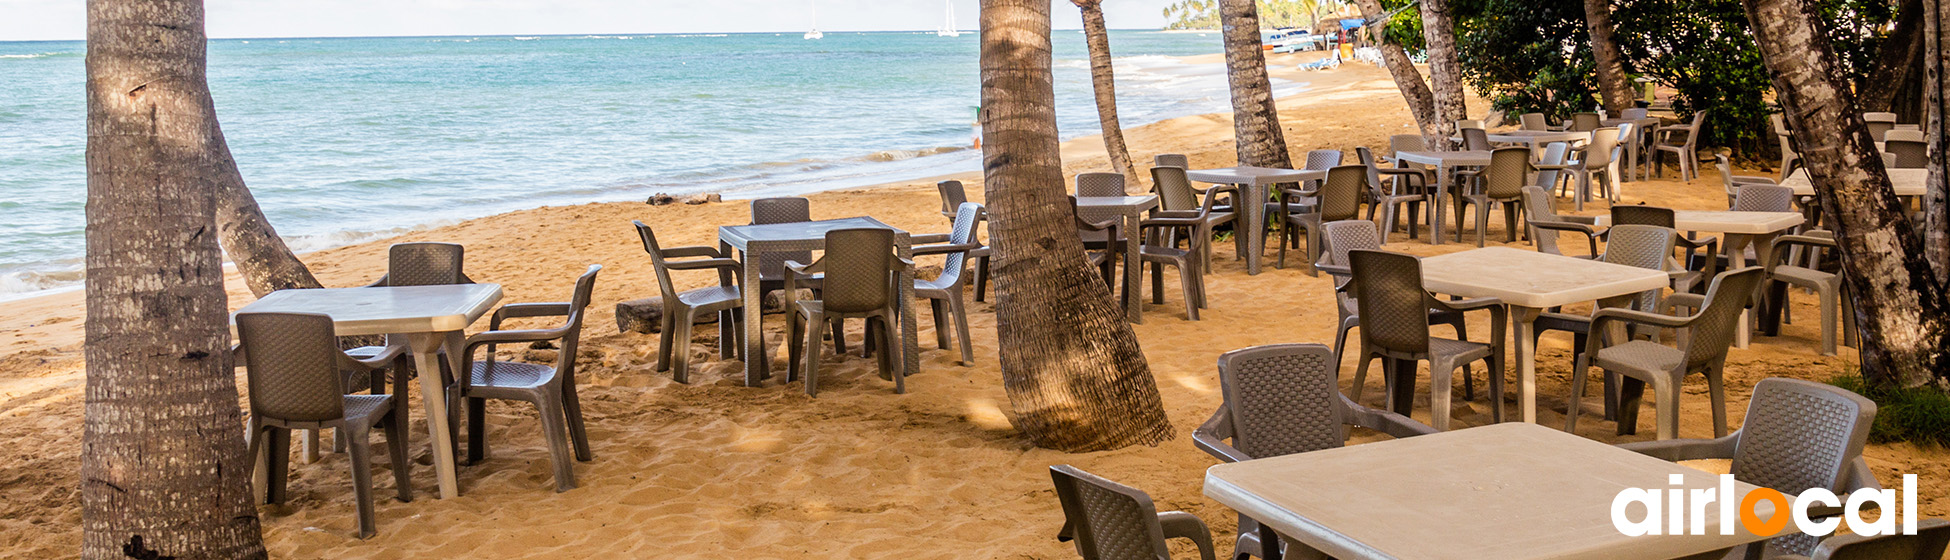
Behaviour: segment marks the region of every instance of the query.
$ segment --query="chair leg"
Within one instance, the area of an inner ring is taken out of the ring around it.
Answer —
[[[1719,366],[1708,367],[1704,373],[1708,380],[1712,411],[1716,438],[1725,437],[1728,432],[1728,421],[1726,407],[1726,394],[1723,375]]]
[[[694,310],[686,309],[682,317],[678,319],[671,330],[666,331],[666,335],[671,337],[671,357],[674,362],[672,369],[674,381],[683,384],[689,384],[688,373],[690,344],[692,336],[692,328],[695,322]]]
[[[1498,348],[1486,362],[1490,371],[1486,374],[1490,393],[1492,408],[1492,422],[1497,423],[1504,422],[1504,396],[1505,392],[1504,379],[1506,360],[1502,349]],[[1464,370],[1467,379],[1468,370]]]
[[[266,503],[283,505],[287,498],[287,487],[289,471],[291,439],[293,430],[279,427],[268,427],[265,434],[268,446],[268,463],[266,486]]]
[[[817,387],[817,373],[821,357],[822,348],[821,339],[826,327],[826,321],[822,313],[813,313],[806,317],[805,323],[809,331],[805,336],[804,390],[809,397],[816,397]]]
[[[957,289],[951,293],[952,298],[947,301],[950,312],[954,319],[961,357],[961,364],[965,366],[971,366],[973,362],[973,354],[966,309],[961,292]]]
[[[1404,416],[1409,416],[1412,411],[1416,385],[1418,360],[1393,359],[1393,370],[1389,376],[1389,409]]]
[[[1430,426],[1438,431],[1448,431],[1452,413],[1452,376],[1456,365],[1446,360],[1431,360],[1430,388],[1431,404],[1430,414],[1431,420]]]
[[[1355,327],[1359,325],[1359,316],[1350,316],[1343,320],[1337,329],[1337,333],[1333,349],[1336,367],[1338,371],[1339,359],[1344,355],[1345,343],[1349,332]]]
[[[1655,377],[1653,382],[1657,400],[1655,407],[1657,417],[1655,426],[1658,440],[1668,440],[1677,438],[1678,423],[1680,419],[1678,403],[1681,391],[1681,384],[1673,380],[1661,382],[1663,376]]]
[[[384,423],[388,460],[394,475],[398,499],[402,502],[411,502],[413,491],[411,479],[411,457],[408,450],[408,423],[406,414],[396,409]],[[395,397],[400,401],[404,401],[406,396]]]
[[[369,538],[376,533],[376,527],[371,484],[370,441],[368,429],[356,429],[348,430],[343,427],[337,431],[348,432],[348,454],[351,464],[359,529],[359,539]]]
[[[1319,224],[1311,224],[1306,229],[1306,249],[1307,261],[1305,265],[1307,273],[1311,276],[1318,277],[1319,273],[1314,264],[1319,261],[1322,244]]]
[[[934,325],[937,348],[945,350],[949,348],[948,317],[946,316],[945,301],[936,299],[929,299],[929,304],[931,316]]]
[[[1200,297],[1196,284],[1200,281],[1194,255],[1187,255],[1185,259],[1179,261],[1178,266],[1181,279],[1181,290],[1184,296],[1188,319],[1194,321],[1199,320]],[[1158,266],[1162,270],[1162,263]]]
[[[787,373],[783,382],[788,383],[798,379],[801,371],[801,362],[805,355],[804,349],[808,343],[808,334],[801,315],[796,310],[788,310],[789,316],[787,334],[785,341],[788,355]],[[815,334],[810,337],[811,345],[819,345],[822,337]]]
[[[593,460],[593,453],[588,440],[585,422],[580,408],[579,397],[570,379],[564,379],[561,394],[564,415],[575,457],[577,461],[586,462]]]
[[[728,360],[733,358],[737,350],[736,345],[731,343],[736,337],[734,333],[734,323],[731,309],[719,311],[718,329],[719,333],[719,355],[721,360]]]
[[[833,343],[833,347],[835,355],[845,355],[847,351],[845,336],[845,321],[841,318],[835,318],[830,321],[830,329],[824,332],[829,332]],[[823,335],[819,337],[823,341],[827,335]]]
[[[1588,357],[1581,354],[1575,360],[1567,403],[1565,431],[1572,434],[1576,434],[1576,424],[1581,411],[1581,401],[1589,365]]]
[[[1487,235],[1487,227],[1489,223],[1489,206],[1490,202],[1486,198],[1479,199],[1472,204],[1476,210],[1476,225],[1478,241],[1478,246],[1482,247],[1486,245]]]
[[[484,399],[478,398],[462,398],[467,420],[467,443],[466,464],[477,464],[484,460],[487,453],[485,435],[486,431],[484,417]]]
[[[990,257],[980,257],[978,260],[978,265],[975,277],[975,301],[980,302],[984,302],[988,288],[989,266]]]
[[[536,399],[536,403],[546,441],[549,447],[556,486],[556,493],[565,492],[577,487],[576,480],[560,403],[556,401],[557,395],[545,394]]]
[[[1504,201],[1503,205],[1506,231],[1506,243],[1515,242],[1517,238],[1519,211],[1522,203],[1515,201]]]
[[[1821,353],[1825,356],[1835,356],[1837,351],[1837,336],[1839,306],[1837,289],[1833,286],[1823,285],[1818,291],[1820,310],[1820,322],[1822,346]],[[1783,308],[1787,302],[1784,296],[1782,300]]]
[[[1646,384],[1644,380],[1622,375],[1619,384],[1619,407],[1616,413],[1617,418],[1615,435],[1631,435],[1636,434],[1637,424]],[[1609,370],[1606,375],[1613,374]]]
[[[666,312],[661,319],[661,328],[659,338],[657,361],[655,368],[657,372],[671,371],[673,359],[673,343],[675,336],[675,317],[667,307]]]
[[[1164,263],[1149,263],[1151,281],[1152,303],[1155,305],[1162,305],[1165,301],[1162,290]]]
[[[1360,404],[1363,395],[1365,382],[1370,364],[1376,357],[1368,352],[1364,343],[1360,360],[1356,368],[1352,386],[1350,390],[1350,399]],[[1384,378],[1386,375],[1387,364],[1384,360]]]

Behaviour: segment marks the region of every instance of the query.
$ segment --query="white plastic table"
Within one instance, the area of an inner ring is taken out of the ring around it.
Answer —
[[[1128,320],[1133,323],[1142,323],[1141,280],[1140,237],[1138,227],[1145,211],[1158,206],[1159,198],[1155,195],[1115,197],[1076,197],[1079,216],[1088,221],[1102,221],[1114,217],[1120,220],[1119,232],[1126,239],[1123,251],[1124,285],[1124,305]]]
[[[1912,197],[1925,195],[1928,169],[1893,168],[1886,170],[1898,197]],[[1806,170],[1804,167],[1788,177],[1779,184],[1792,188],[1796,196],[1813,196],[1815,193]]]
[[[1709,504],[1704,534],[1625,536],[1611,523],[1611,504],[1628,487],[1654,490],[1719,488],[1717,475],[1528,423],[1487,426],[1213,466],[1206,471],[1203,494],[1261,523],[1262,544],[1286,537],[1338,559],[1499,560],[1584,559],[1641,560],[1700,557],[1763,539],[1735,523],[1734,535],[1720,535],[1718,504]],[[1735,481],[1733,488],[1736,502],[1757,486]],[[1780,514],[1764,499],[1755,508],[1763,519]],[[1279,546],[1264,545],[1267,560],[1280,560]],[[1630,506],[1629,519],[1643,519],[1643,506]]]
[[[1431,223],[1431,232],[1430,243],[1437,245],[1442,243],[1442,233],[1444,225],[1445,206],[1450,198],[1447,193],[1457,167],[1486,166],[1491,163],[1491,151],[1451,151],[1445,152],[1423,151],[1397,151],[1394,157],[1401,161],[1430,165],[1437,168],[1436,196],[1431,202],[1435,215]],[[1459,230],[1463,224],[1457,224]]]
[[[1757,257],[1764,259],[1767,251],[1771,251],[1774,240],[1805,221],[1803,215],[1796,212],[1698,211],[1679,210],[1674,212],[1676,229],[1686,231],[1722,233],[1721,248],[1731,270],[1747,266],[1744,249],[1751,245]],[[1743,326],[1735,331],[1734,347],[1748,348],[1752,332]],[[1610,215],[1597,216],[1597,225],[1609,226]],[[1743,311],[1741,325],[1748,325],[1747,311]]]
[[[337,336],[385,335],[402,336],[408,344],[419,375],[422,401],[427,417],[441,498],[458,496],[457,482],[445,388],[441,382],[438,352],[445,347],[452,372],[467,372],[467,356],[463,355],[464,329],[490,310],[503,296],[499,284],[457,284],[451,285],[278,290],[242,308],[237,313],[265,312],[278,313],[317,313],[331,316]]]
[[[1520,370],[1520,400],[1523,422],[1536,423],[1536,381],[1534,337],[1534,322],[1544,309],[1594,300],[1603,305],[1607,299],[1628,297],[1645,291],[1665,288],[1669,282],[1667,273],[1661,271],[1506,247],[1487,247],[1421,259],[1425,288],[1431,292],[1468,297],[1496,297],[1508,306],[1514,347],[1514,361]]]
[[[1326,179],[1326,170],[1300,170],[1242,166],[1234,167],[1187,171],[1188,180],[1208,183],[1234,185],[1240,187],[1240,196],[1234,200],[1240,220],[1234,230],[1242,236],[1248,274],[1255,275],[1261,271],[1261,255],[1264,249],[1265,223],[1266,218],[1264,204],[1268,199],[1268,186]]]
[[[738,249],[743,255],[744,279],[749,284],[741,288],[745,313],[746,387],[757,387],[769,373],[769,356],[763,335],[758,285],[762,255],[771,252],[823,251],[826,232],[841,229],[872,228],[893,230],[897,255],[912,260],[910,234],[869,217],[853,217],[837,219],[786,223],[719,227],[719,238],[722,246]],[[913,284],[911,271],[898,274],[897,284],[900,288],[901,349],[893,350],[904,358],[900,361],[905,373],[912,374],[920,370],[913,302]],[[903,378],[897,377],[896,391],[904,391]]]

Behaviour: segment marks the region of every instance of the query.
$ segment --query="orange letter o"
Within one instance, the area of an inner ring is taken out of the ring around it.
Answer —
[[[1739,510],[1740,522],[1746,530],[1758,536],[1770,537],[1780,533],[1788,525],[1790,503],[1781,492],[1767,488],[1759,488],[1743,496]],[[1754,506],[1761,500],[1772,501],[1776,506],[1771,517],[1765,521],[1759,519]]]

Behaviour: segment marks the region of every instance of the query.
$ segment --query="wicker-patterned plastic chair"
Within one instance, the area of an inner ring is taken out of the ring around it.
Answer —
[[[961,205],[968,202],[963,184],[955,179],[937,182],[937,188],[943,204],[942,214],[950,220],[951,227]],[[979,248],[968,252],[967,257],[975,260],[976,264],[974,275],[975,301],[980,302],[984,301],[987,290],[992,252],[990,247],[984,245]],[[974,239],[979,244],[979,234]]]
[[[786,262],[787,277],[786,308],[793,316],[788,335],[790,349],[787,383],[800,377],[802,356],[806,395],[816,397],[821,343],[828,320],[857,318],[865,319],[869,348],[878,348],[878,365],[881,375],[894,380],[896,393],[904,393],[903,365],[896,360],[900,341],[893,328],[898,318],[899,290],[895,282],[901,272],[911,270],[913,263],[894,254],[894,231],[880,228],[835,229],[825,235],[825,253],[817,260],[808,264]],[[819,300],[797,300],[795,294],[798,280],[825,273]]]
[[[1925,168],[1928,164],[1928,146],[1926,142],[1910,140],[1889,140],[1884,143],[1884,151],[1895,156],[1893,168]]]
[[[1154,187],[1160,198],[1160,209],[1153,217],[1166,218],[1198,217],[1199,225],[1189,228],[1189,233],[1183,236],[1173,235],[1165,240],[1166,246],[1176,247],[1180,239],[1187,240],[1187,246],[1200,245],[1200,271],[1209,274],[1211,270],[1211,241],[1216,226],[1236,222],[1236,215],[1231,209],[1231,197],[1227,197],[1222,203],[1218,197],[1225,193],[1235,193],[1237,189],[1223,186],[1205,191],[1202,204],[1198,192],[1191,184],[1184,168],[1173,166],[1151,167]]]
[[[348,395],[343,370],[375,372],[392,360],[358,360],[339,350],[331,317],[321,314],[267,313],[239,313],[236,321],[249,392],[249,456],[254,459],[265,453],[269,467],[263,471],[266,503],[285,504],[291,430],[335,429],[347,441],[356,497],[360,539],[376,534],[371,491],[370,431],[381,426],[387,440],[386,451],[401,501],[412,501],[412,488],[409,472],[405,410],[396,404],[405,400],[403,376],[396,381],[394,394]]]
[[[1868,537],[1857,535],[1838,535],[1823,540],[1814,550],[1811,557],[1802,555],[1785,555],[1773,556],[1768,560],[1939,560],[1945,556],[1946,547],[1950,547],[1950,519],[1938,519],[1918,520],[1916,535],[1891,534]]]
[[[942,205],[941,214],[952,222],[955,218],[959,207],[964,203],[968,202],[964,186],[960,180],[945,180],[937,182],[937,189]]]
[[[584,312],[591,299],[601,265],[590,265],[576,282],[569,302],[549,303],[520,303],[504,305],[493,314],[487,331],[468,337],[465,349],[470,374],[461,378],[459,385],[468,418],[468,463],[473,464],[484,460],[487,454],[485,412],[486,399],[522,401],[534,404],[550,453],[557,493],[577,487],[570,449],[578,461],[594,460],[576,391],[575,369]],[[530,344],[550,341],[559,347],[554,365],[496,361],[496,351],[499,344]],[[506,318],[562,317],[562,325],[541,329],[502,330]],[[474,361],[475,352],[485,348],[485,360]]]
[[[1887,133],[1895,128],[1897,119],[1897,114],[1888,112],[1865,112],[1862,117],[1872,137],[1878,142],[1885,141]]]
[[[1837,354],[1837,337],[1838,322],[1844,340],[1852,347],[1858,346],[1852,295],[1848,285],[1841,273],[1824,271],[1812,265],[1796,266],[1788,264],[1787,254],[1790,249],[1800,247],[1816,250],[1837,250],[1837,245],[1829,232],[1817,230],[1804,235],[1789,235],[1776,238],[1766,264],[1770,284],[1778,283],[1805,288],[1817,292],[1820,316],[1821,352],[1825,357]],[[1769,301],[1761,308],[1776,313],[1785,312],[1786,301]],[[1779,292],[1780,300],[1785,300],[1785,291],[1767,290],[1770,297]]]
[[[1189,169],[1189,161],[1187,156],[1183,154],[1158,154],[1154,156],[1154,166],[1165,167],[1177,167],[1185,169]]]
[[[1077,197],[1121,197],[1127,195],[1124,177],[1117,173],[1094,172],[1078,174],[1075,179]],[[1080,227],[1079,232],[1087,249],[1109,251],[1113,245],[1121,248],[1123,238],[1115,234],[1129,235],[1131,232],[1120,232]]]
[[[1382,213],[1382,230],[1392,233],[1397,227],[1401,209],[1405,204],[1407,208],[1407,227],[1410,239],[1418,237],[1416,217],[1420,207],[1429,200],[1422,187],[1414,184],[1425,178],[1425,174],[1417,170],[1397,168],[1382,168],[1369,147],[1356,147],[1357,158],[1360,164],[1367,168],[1367,195],[1370,202],[1367,218],[1372,221],[1378,211]],[[1395,182],[1396,188],[1391,191],[1384,180],[1384,176],[1392,178],[1399,177],[1399,182]]]
[[[1735,175],[1731,166],[1728,156],[1725,152],[1715,153],[1715,166],[1721,175],[1728,200],[1729,208],[1735,208],[1735,200],[1742,186],[1753,184],[1758,185],[1777,185],[1775,180],[1763,177]]]
[[[1580,112],[1572,114],[1572,122],[1569,130],[1577,132],[1587,132],[1595,130],[1602,126],[1602,120],[1599,114],[1594,112]]]
[[[742,264],[713,247],[700,246],[661,248],[651,227],[639,221],[633,221],[646,252],[650,255],[660,291],[663,309],[656,371],[672,371],[675,382],[688,384],[689,356],[692,326],[700,314],[719,313],[721,352],[728,356],[742,352],[744,316],[742,286],[746,285]],[[719,280],[717,285],[678,292],[671,278],[671,271],[716,270]],[[671,259],[702,257],[690,260]]]
[[[1675,236],[1675,249],[1683,252],[1681,257],[1668,265],[1668,270],[1674,290],[1678,292],[1688,292],[1716,274],[1719,240],[1715,238],[1696,240],[1681,236]],[[1637,224],[1657,226],[1676,230],[1676,219],[1673,209],[1641,205],[1614,205],[1610,210],[1613,226]],[[1694,263],[1703,263],[1699,270],[1693,270]]]
[[[1478,298],[1456,301],[1442,301],[1423,288],[1420,260],[1410,255],[1368,250],[1352,250],[1349,255],[1353,280],[1348,284],[1357,299],[1357,314],[1362,317],[1361,342],[1352,396],[1359,403],[1369,365],[1376,357],[1383,360],[1390,410],[1408,410],[1411,405],[1400,401],[1413,395],[1414,362],[1425,360],[1431,362],[1431,425],[1438,430],[1447,430],[1451,414],[1450,399],[1452,372],[1462,365],[1479,360],[1487,363],[1494,421],[1501,421],[1503,414],[1504,325],[1508,309],[1496,298]],[[1430,309],[1451,312],[1487,310],[1492,314],[1492,334],[1490,344],[1434,337],[1429,335]]]
[[[1223,402],[1218,410],[1193,433],[1194,446],[1227,463],[1344,447],[1351,425],[1403,438],[1435,433],[1435,429],[1401,415],[1364,406],[1344,396],[1338,388],[1338,355],[1321,344],[1275,344],[1230,351],[1218,357]],[[1233,558],[1263,557],[1257,522],[1240,514]],[[1288,543],[1290,554],[1300,543]]]
[[[1199,320],[1198,310],[1208,306],[1203,278],[1211,249],[1210,223],[1221,194],[1236,198],[1236,187],[1220,185],[1208,190],[1203,204],[1194,212],[1172,211],[1160,212],[1140,221],[1138,234],[1141,238],[1139,265],[1151,265],[1152,299],[1154,304],[1163,304],[1163,267],[1172,266],[1179,268],[1181,287],[1189,320]],[[1160,172],[1183,174],[1179,168],[1153,168],[1154,175]],[[1187,248],[1179,249],[1175,245],[1178,238],[1188,240]],[[1125,291],[1141,287],[1125,285]]]
[[[1492,203],[1502,204],[1504,212],[1506,231],[1506,242],[1515,241],[1518,229],[1518,213],[1523,203],[1521,191],[1529,177],[1531,149],[1522,147],[1513,147],[1492,150],[1491,162],[1482,172],[1484,190],[1477,192],[1466,192],[1459,190],[1452,193],[1458,227],[1455,232],[1457,241],[1461,242],[1463,234],[1460,224],[1464,223],[1467,206],[1476,206],[1476,224],[1479,248],[1486,244],[1489,209]]]
[[[1542,187],[1548,192],[1557,187],[1563,179],[1563,171],[1571,167],[1566,162],[1570,149],[1568,144],[1564,142],[1553,142],[1548,144],[1541,156],[1532,166],[1537,172],[1530,184]]]
[[[1080,215],[1076,197],[1072,196],[1069,200],[1075,225],[1083,242],[1086,252],[1086,258],[1091,265],[1098,268],[1100,275],[1108,288],[1113,289],[1117,286],[1115,272],[1123,246],[1123,243],[1105,243],[1101,239],[1122,239],[1120,229],[1120,220],[1114,219],[1095,222],[1085,220]],[[1090,240],[1094,237],[1099,240],[1094,243]]]
[[[1322,246],[1320,232],[1321,223],[1360,218],[1360,206],[1366,194],[1367,167],[1360,165],[1333,166],[1321,187],[1315,192],[1316,206],[1312,212],[1284,214],[1285,230],[1293,233],[1297,242],[1300,232],[1304,232],[1306,243],[1308,274],[1317,275],[1312,265],[1319,259]],[[1282,242],[1277,265],[1284,267],[1288,243]]]
[[[1737,328],[1742,328],[1740,318],[1766,274],[1762,267],[1748,267],[1728,272],[1713,279],[1704,297],[1691,294],[1672,294],[1661,303],[1661,312],[1683,307],[1699,310],[1688,317],[1615,308],[1597,310],[1592,317],[1591,332],[1604,332],[1608,324],[1615,323],[1681,331],[1678,349],[1643,339],[1617,343],[1600,336],[1591,337],[1574,367],[1565,430],[1574,433],[1587,370],[1592,366],[1627,377],[1620,386],[1617,432],[1621,435],[1635,433],[1638,408],[1645,383],[1651,383],[1657,395],[1657,439],[1672,439],[1678,435],[1679,405],[1684,378],[1695,371],[1703,374],[1708,380],[1716,437],[1727,433],[1723,372],[1725,359]]]
[[[965,202],[958,209],[951,233],[910,237],[912,243],[932,243],[914,247],[912,251],[915,256],[944,255],[942,271],[936,278],[929,280],[914,279],[914,295],[929,300],[936,333],[938,347],[945,350],[949,347],[949,319],[952,315],[961,353],[961,364],[965,366],[974,363],[964,295],[967,272],[967,260],[982,247],[976,240],[976,229],[985,217],[983,206]]]
[[[1892,130],[1885,134],[1884,141],[1903,141],[1926,142],[1926,137],[1921,130],[1911,130],[1897,129]]]
[[[465,284],[475,283],[463,273],[464,247],[458,244],[437,242],[395,243],[388,248],[388,272],[365,287],[396,287]],[[403,339],[390,338],[385,345],[366,345],[345,349],[346,353],[354,359],[378,363],[405,355],[406,349]],[[369,387],[372,394],[384,393],[386,369],[372,371],[348,370],[347,387]],[[305,462],[315,461],[320,447],[318,430],[307,430],[303,451]],[[411,359],[398,359],[389,367],[397,377],[411,377],[413,365]],[[345,442],[335,435],[334,452],[344,452]],[[369,340],[368,336],[341,340],[341,347],[354,340]],[[405,402],[402,398],[398,405],[405,415]]]
[[[1052,465],[1049,470],[1066,519],[1058,535],[1058,541],[1074,541],[1079,555],[1086,560],[1133,560],[1140,559],[1171,560],[1167,539],[1186,538],[1197,544],[1202,560],[1214,560],[1215,554],[1209,530],[1202,520],[1192,514],[1180,511],[1158,512],[1152,499],[1144,492],[1089,473],[1070,465]]]
[[[1373,223],[1365,220],[1343,220],[1323,225],[1325,249],[1315,268],[1334,277],[1338,327],[1333,349],[1335,357],[1344,355],[1345,343],[1349,332],[1360,325],[1358,303],[1348,284],[1353,278],[1348,255],[1353,250],[1381,250],[1380,235]],[[1455,330],[1457,340],[1467,340],[1466,316],[1462,313],[1438,309],[1429,309],[1430,324],[1448,324]],[[1465,400],[1474,400],[1473,385],[1469,365],[1465,364]]]
[[[1739,190],[1731,207],[1731,211],[1758,212],[1793,212],[1794,195],[1793,188],[1771,184],[1751,183]]]
[[[1460,132],[1463,142],[1464,149],[1472,151],[1486,151],[1495,149],[1495,147],[1488,138],[1487,131],[1481,128],[1462,128]]]
[[[1642,225],[1624,225],[1608,230],[1605,251],[1599,258],[1602,262],[1655,270],[1663,270],[1672,252],[1675,236],[1673,230],[1656,226]],[[1581,357],[1588,342],[1592,322],[1589,316],[1552,311],[1539,314],[1534,323],[1532,348],[1546,331],[1568,332],[1574,335],[1573,363]],[[1657,312],[1662,290],[1648,290],[1633,298],[1627,308],[1647,312]],[[1617,404],[1618,380],[1615,375],[1607,375],[1604,384],[1607,419],[1611,419]],[[1657,335],[1656,330],[1639,329],[1634,334]]]
[[[1707,111],[1700,110],[1695,112],[1690,125],[1667,125],[1659,128],[1652,155],[1654,163],[1654,174],[1663,176],[1664,154],[1669,153],[1674,156],[1683,182],[1697,177],[1697,144]]]
[[[1755,384],[1741,430],[1709,440],[1691,439],[1630,443],[1619,447],[1669,461],[1730,459],[1734,479],[1796,496],[1811,488],[1823,488],[1844,496],[1858,489],[1881,489],[1861,455],[1878,407],[1873,402],[1857,394],[1830,385],[1797,379],[1767,378]],[[1766,548],[1773,553],[1806,554],[1816,548],[1816,538],[1795,532],[1766,541]],[[1842,507],[1816,506],[1810,509],[1809,518],[1831,517],[1842,513]]]
[[[811,220],[809,199],[800,197],[777,197],[751,200],[751,225],[807,222]],[[777,252],[768,251],[760,255],[760,276],[757,280],[761,297],[773,291],[783,289],[785,282],[784,263],[788,261],[808,261],[812,259],[810,251],[799,251]],[[819,278],[801,279],[800,286],[818,290]]]
[[[1620,128],[1608,127],[1598,129],[1592,132],[1593,139],[1584,149],[1577,160],[1567,166],[1565,170],[1570,172],[1572,180],[1575,184],[1574,207],[1582,212],[1584,202],[1591,198],[1594,178],[1599,189],[1615,200],[1618,178],[1613,172],[1619,150]]]
[[[1530,238],[1539,252],[1558,255],[1564,255],[1556,238],[1559,232],[1582,235],[1588,243],[1588,252],[1578,258],[1596,258],[1598,254],[1597,240],[1602,230],[1595,225],[1595,218],[1583,216],[1566,216],[1557,214],[1554,209],[1554,199],[1544,187],[1533,186],[1522,187],[1521,192],[1524,199],[1525,224]]]
[[[1279,201],[1265,201],[1265,215],[1277,219],[1295,213],[1313,212],[1314,194],[1322,181],[1310,180],[1296,186],[1286,185],[1275,194],[1279,194]],[[1308,152],[1302,169],[1306,170],[1325,171],[1337,166],[1343,158],[1342,151],[1329,149],[1316,149]],[[1281,231],[1282,240],[1287,232]]]
[[[1547,131],[1551,129],[1546,117],[1543,113],[1524,113],[1519,116],[1520,126],[1521,130],[1538,131]]]

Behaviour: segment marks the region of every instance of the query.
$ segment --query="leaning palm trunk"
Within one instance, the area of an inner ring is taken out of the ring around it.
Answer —
[[[1584,0],[1586,21],[1596,69],[1596,74],[1603,106],[1611,115],[1618,115],[1634,105],[1633,87],[1625,67],[1624,56],[1615,36],[1615,31],[1611,18],[1611,0]]]
[[[1379,0],[1355,0],[1366,21],[1373,22],[1369,28],[1380,51],[1385,65],[1391,74],[1426,142],[1431,142],[1440,135],[1439,120],[1435,113],[1433,95],[1429,87],[1402,47],[1387,40],[1385,29],[1384,11]]]
[[[253,294],[260,297],[275,290],[323,287],[305,265],[295,256],[269,223],[243,180],[218,129],[213,144],[207,148],[217,163],[219,175],[212,178],[217,196],[217,222],[223,251],[235,265]]]
[[[250,472],[231,361],[221,254],[216,234],[214,185],[220,182],[228,162],[211,154],[222,144],[205,78],[205,34],[200,0],[92,0],[88,2],[87,80],[88,138],[86,385],[81,495],[84,558],[263,558],[259,521],[250,499]]]
[[[1165,415],[1156,384],[1134,334],[1104,282],[1087,263],[1074,224],[1062,176],[1051,73],[1050,4],[1048,0],[983,0],[981,4],[981,65],[985,177],[997,289],[996,315],[1004,385],[1015,414],[1014,423],[1039,446],[1074,452],[1106,450],[1137,444],[1154,444],[1172,437],[1173,429]]]
[[[1462,78],[1455,39],[1453,18],[1449,14],[1449,0],[1421,0],[1420,5],[1432,93],[1437,116],[1438,139],[1451,137],[1456,134],[1456,121],[1468,118],[1462,86]],[[1451,143],[1431,140],[1432,144],[1439,150],[1451,149]]]
[[[1259,20],[1254,0],[1219,0],[1234,123],[1237,160],[1240,165],[1281,168],[1291,168],[1291,161],[1279,122],[1262,48]]]
[[[1919,39],[1925,50],[1923,74],[1924,107],[1921,115],[1929,144],[1928,183],[1924,204],[1925,214],[1925,253],[1934,267],[1935,277],[1940,284],[1950,286],[1950,188],[1946,188],[1950,176],[1946,176],[1945,150],[1950,148],[1950,131],[1945,128],[1944,117],[1950,106],[1950,77],[1946,76],[1944,58],[1950,51],[1950,39],[1942,34],[1945,9],[1950,7],[1950,0],[1922,0],[1920,8],[1923,30]]]
[[[1828,38],[1817,29],[1803,0],[1743,0],[1756,42],[1771,73],[1778,99],[1788,114],[1806,171],[1813,182],[1822,211],[1831,218],[1860,324],[1863,375],[1873,384],[1918,386],[1945,375],[1946,328],[1950,328],[1942,286],[1935,278],[1903,203],[1896,197],[1875,145],[1853,103],[1853,94],[1842,80]]]
[[[1112,58],[1109,50],[1107,29],[1101,8],[1101,0],[1071,0],[1080,9],[1090,57],[1093,84],[1104,144],[1111,162],[1116,172],[1124,176],[1125,184],[1135,187],[1143,184],[1135,169],[1122,132],[1117,109]]]

